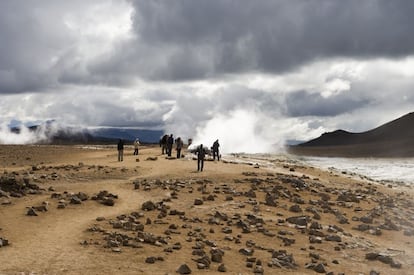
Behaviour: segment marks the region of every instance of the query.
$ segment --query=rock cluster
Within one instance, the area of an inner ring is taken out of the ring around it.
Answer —
[[[0,179],[0,197],[15,197],[19,198],[26,195],[31,194],[40,194],[43,190],[37,185],[31,182],[31,178],[25,177],[21,178],[17,172],[14,172],[9,175],[1,176]]]
[[[75,204],[73,205],[83,204],[81,203],[90,199],[94,200],[104,205],[109,206],[114,206],[115,202],[115,199],[118,199],[118,195],[109,192],[105,190],[103,190],[96,194],[91,197],[83,192],[74,193],[72,192],[67,192],[59,193],[55,192],[51,194],[51,199],[58,199],[58,204],[57,208],[60,209],[66,208],[67,204]]]
[[[244,179],[235,180],[235,184],[219,183],[206,179],[166,180],[154,179],[142,179],[133,181],[134,190],[158,193],[160,189],[166,191],[167,196],[161,200],[155,201],[150,200],[143,202],[136,212],[117,216],[116,219],[99,219],[104,223],[92,227],[89,231],[100,233],[104,236],[105,246],[115,252],[121,252],[123,248],[144,248],[149,245],[155,248],[159,247],[161,255],[147,257],[144,262],[155,265],[160,259],[168,260],[169,255],[181,250],[183,245],[181,236],[185,236],[185,242],[192,243],[191,258],[196,269],[216,270],[220,272],[231,272],[225,264],[228,250],[236,251],[243,258],[253,274],[262,274],[275,268],[288,269],[306,268],[318,273],[334,274],[328,269],[334,269],[323,257],[333,257],[328,253],[321,255],[309,252],[309,262],[301,266],[295,261],[293,253],[279,247],[296,247],[297,240],[310,245],[301,248],[302,251],[323,251],[318,248],[320,243],[334,251],[360,248],[364,250],[371,248],[375,245],[369,241],[361,242],[360,235],[354,236],[353,230],[362,235],[368,233],[379,237],[382,230],[401,230],[407,237],[412,222],[407,218],[414,208],[409,199],[396,200],[389,195],[378,192],[371,184],[357,189],[346,189],[327,187],[317,180],[305,176],[299,177],[294,175],[246,173]],[[382,261],[394,268],[401,267],[401,264],[380,254],[370,255],[365,259]],[[181,274],[191,274],[190,264],[183,264],[176,271]],[[259,236],[270,241],[261,244],[254,240]],[[212,211],[209,205],[221,200],[226,206],[215,203]],[[332,263],[339,265],[338,259],[331,259]],[[245,236],[251,236],[246,241],[242,241]],[[174,210],[171,206],[182,205]],[[404,213],[396,211],[395,206]],[[353,218],[347,215],[353,212]],[[263,252],[268,252],[264,259]]]
[[[402,267],[402,264],[394,260],[391,256],[384,253],[370,252],[372,253],[367,253],[365,256],[366,259],[372,261],[376,260],[381,262],[385,264],[389,264],[392,268],[396,268],[398,269]]]

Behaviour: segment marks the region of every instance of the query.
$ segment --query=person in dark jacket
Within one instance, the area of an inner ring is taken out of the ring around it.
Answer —
[[[162,147],[162,154],[163,156],[166,152],[167,154],[167,145],[168,135],[164,135],[160,140],[160,147]]]
[[[217,159],[218,161],[220,160],[219,149],[219,145],[220,147],[218,139],[212,144],[214,145],[210,148],[212,148],[213,155],[213,159],[214,161],[217,155]]]
[[[167,144],[167,151],[168,157],[171,157],[172,151],[173,146],[174,142],[173,134],[172,134],[168,137]]]
[[[197,157],[197,171],[203,171],[205,155],[206,153],[205,147],[204,149],[203,144],[200,144],[196,151]]]
[[[119,139],[119,141],[117,145],[118,153],[118,161],[123,161],[123,155],[124,145],[124,141],[121,139]]]

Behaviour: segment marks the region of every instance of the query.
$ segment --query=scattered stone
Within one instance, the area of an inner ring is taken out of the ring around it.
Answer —
[[[148,257],[147,257],[145,261],[145,263],[154,264],[155,263],[157,258],[152,256]]]
[[[326,273],[326,271],[325,266],[321,263],[320,263],[314,267],[313,270],[318,273]]]
[[[81,204],[82,202],[82,200],[78,197],[75,195],[71,197],[70,203],[73,204]]]
[[[301,226],[307,226],[308,223],[310,219],[309,216],[298,216],[294,217],[290,217],[286,219],[289,223],[295,224]]]
[[[300,206],[296,204],[294,205],[292,205],[289,209],[289,211],[293,212],[298,213],[302,212],[302,210]]]
[[[372,260],[377,260],[389,265],[393,268],[397,268],[398,269],[402,267],[402,264],[398,262],[397,262],[389,255],[381,253],[373,252],[369,252],[371,253],[367,253],[364,257],[368,260],[374,261]]]
[[[143,203],[142,206],[142,210],[149,211],[155,210],[156,209],[156,205],[151,201],[147,201]]]
[[[189,268],[187,264],[183,264],[177,269],[177,273],[182,274],[191,274],[192,272],[190,268]]]
[[[326,241],[328,241],[341,242],[342,240],[340,236],[336,235],[327,235],[325,238]]]
[[[239,254],[240,253],[246,256],[252,256],[254,252],[254,249],[247,248],[243,248],[239,250]]]
[[[203,200],[198,198],[197,197],[194,201],[194,205],[202,205],[203,204]]]
[[[6,239],[2,237],[0,237],[0,248],[6,246],[10,245],[9,244],[9,241]]]
[[[146,161],[157,161],[158,159],[158,157],[147,157]]]
[[[287,250],[279,250],[277,251],[273,251],[272,253],[272,257],[271,261],[266,264],[270,267],[285,268],[291,269],[295,269],[297,266],[294,259],[292,254],[287,254]]]
[[[28,207],[28,209],[26,215],[29,216],[38,216],[38,215],[33,207]]]
[[[227,269],[223,263],[219,265],[217,270],[220,272],[227,272]]]

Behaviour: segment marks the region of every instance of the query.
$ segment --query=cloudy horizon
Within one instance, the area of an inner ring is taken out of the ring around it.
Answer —
[[[146,129],[158,129],[185,138],[193,137],[197,142],[211,143],[218,137],[227,151],[268,152],[281,148],[287,140],[309,140],[325,132],[342,129],[353,132],[366,131],[413,111],[414,95],[414,38],[412,34],[414,1],[402,0],[333,1],[329,0],[265,0],[151,1],[139,0],[37,1],[7,0],[0,3],[0,125],[6,125],[16,121],[24,123],[54,120],[63,125],[91,128],[98,127],[132,127]],[[0,133],[0,143],[7,143]]]

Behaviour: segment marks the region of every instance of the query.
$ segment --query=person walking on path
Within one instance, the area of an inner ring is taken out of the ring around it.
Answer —
[[[172,151],[173,146],[174,142],[173,134],[172,134],[168,137],[167,144],[167,151],[168,157],[171,157]]]
[[[118,153],[118,159],[119,163],[121,161],[123,161],[123,155],[124,145],[124,141],[121,139],[119,139],[119,141],[117,145]]]
[[[179,136],[176,141],[177,158],[178,159],[182,158],[181,157],[181,149],[182,149],[184,144],[183,143],[182,139]]]
[[[217,155],[217,159],[218,161],[220,160],[219,149],[219,145],[220,147],[219,143],[218,138],[213,144],[212,148],[213,154],[213,159],[214,161]]]
[[[133,155],[138,155],[139,149],[139,147],[140,143],[138,138],[136,138],[136,140],[134,142],[134,151]]]
[[[203,171],[204,164],[204,160],[206,152],[203,146],[203,144],[200,144],[196,151],[197,157],[197,171]]]

